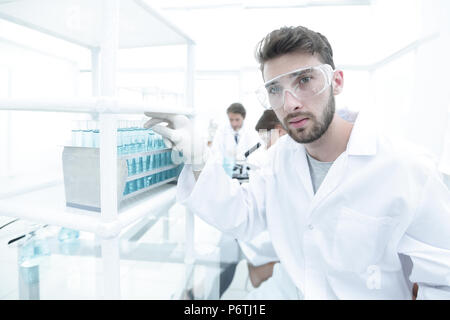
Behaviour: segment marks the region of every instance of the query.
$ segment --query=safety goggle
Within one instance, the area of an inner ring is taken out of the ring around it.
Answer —
[[[276,142],[279,138],[280,137],[279,130],[275,129],[269,129],[271,130],[264,129],[260,129],[258,132],[259,135],[264,144],[264,146],[266,149],[268,148]]]
[[[295,70],[278,76],[264,83],[256,92],[257,97],[259,101],[265,109],[277,109],[283,106],[285,102],[286,90],[297,99],[308,99],[321,93],[330,86],[334,72],[333,68],[327,64],[323,64],[317,66],[307,67]]]

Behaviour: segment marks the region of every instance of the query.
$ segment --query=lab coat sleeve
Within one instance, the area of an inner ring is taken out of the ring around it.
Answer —
[[[254,266],[260,266],[270,262],[278,261],[279,259],[274,249],[268,232],[262,232],[251,241],[249,242],[245,242],[239,241],[239,245],[242,251],[249,262]]]
[[[413,282],[418,283],[419,287],[417,299],[450,299],[450,192],[444,184],[436,171],[430,174],[427,179],[422,190],[415,215],[405,234],[400,241],[399,252],[410,256],[413,263],[413,267],[410,279]]]
[[[227,176],[222,166],[215,161],[208,161],[196,182],[193,175],[192,170],[189,165],[185,165],[183,170],[179,177],[177,191],[177,201],[181,204],[185,206],[209,224],[226,233],[240,240],[247,241],[251,239],[266,228],[265,215],[265,206],[264,202],[265,182],[262,175],[253,175],[249,183],[240,185],[238,181]]]

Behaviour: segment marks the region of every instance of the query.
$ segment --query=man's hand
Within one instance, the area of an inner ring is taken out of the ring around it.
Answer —
[[[278,262],[276,261],[272,262],[270,262],[256,267],[249,263],[248,262],[249,277],[253,287],[258,288],[262,282],[263,282],[269,278],[273,275],[274,264]]]
[[[412,299],[415,300],[417,299],[418,290],[419,288],[417,283],[414,283],[413,286],[413,295]]]
[[[165,114],[157,113],[145,112],[146,117],[147,116],[152,118],[144,124],[144,128],[150,128],[154,131],[162,136],[167,146],[173,148],[172,157],[172,161],[175,163],[180,163],[191,164],[193,168],[193,171],[201,171],[206,161],[206,146],[203,142],[200,135],[195,132],[191,121],[186,116],[180,115]],[[182,159],[178,155],[180,151],[182,154]],[[165,122],[168,126],[160,125]]]

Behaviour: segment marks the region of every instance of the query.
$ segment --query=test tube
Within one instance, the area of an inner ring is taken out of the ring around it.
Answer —
[[[136,180],[131,180],[133,181],[129,181],[128,184],[129,184],[128,187],[129,194],[130,194],[136,191]]]
[[[130,148],[130,153],[133,154],[137,152],[137,133],[135,129],[136,128],[130,128],[130,141],[131,139]]]
[[[87,120],[85,123],[85,127],[83,131],[83,146],[86,147],[94,147],[94,129],[96,129],[96,122],[91,120]]]
[[[136,183],[137,185],[136,190],[139,190],[143,188],[144,187],[143,180],[142,178],[138,178],[140,179],[136,179]]]
[[[156,138],[156,134],[152,131],[150,131],[149,137],[150,141],[149,139],[150,144],[149,147],[150,147],[149,151],[151,151],[157,149],[157,144],[156,146],[157,141]]]
[[[82,131],[81,129],[81,145],[82,147],[86,147],[90,146],[89,135],[89,131],[87,129],[83,129]]]
[[[152,170],[156,169],[156,165],[155,160],[156,162],[155,154],[151,154],[153,155],[150,155],[151,160],[150,161],[150,170]]]
[[[162,162],[164,162],[164,166],[168,166],[169,164],[168,152],[166,152],[168,151],[164,152],[163,157],[164,161]]]
[[[155,154],[155,164],[156,168],[160,168],[161,166],[161,154],[159,153],[157,154]]]
[[[170,149],[167,153],[166,151],[166,165],[168,165],[168,166],[172,164],[171,161],[171,152]]]
[[[128,159],[126,160],[127,164],[128,172],[128,176],[132,176],[133,174],[133,169],[132,160],[130,159]]]
[[[154,133],[153,140],[153,148],[154,150],[159,149],[159,139],[158,134]]]
[[[80,130],[76,129],[73,129],[72,132],[72,146],[77,147],[77,146],[81,146],[80,135]]]
[[[159,155],[160,161],[159,159],[160,163],[160,167],[164,167],[164,162],[165,158],[164,153],[160,153]]]
[[[146,130],[142,128],[140,128],[139,131],[139,152],[145,152],[146,150]]]
[[[140,173],[144,172],[144,157],[140,156],[139,158],[138,167],[138,173]]]
[[[98,148],[100,144],[100,137],[99,130],[97,129],[95,130],[93,130],[93,145],[91,145],[95,148]]]
[[[130,149],[131,141],[130,132],[128,128],[124,128],[123,130],[122,128],[122,154],[124,154],[125,155],[130,153]]]
[[[137,169],[138,167],[137,163],[137,159],[136,158],[132,158],[132,172],[133,174],[137,174],[138,173]]]
[[[145,171],[150,171],[151,169],[151,161],[150,163],[151,159],[151,156],[149,155],[147,155],[145,159]]]

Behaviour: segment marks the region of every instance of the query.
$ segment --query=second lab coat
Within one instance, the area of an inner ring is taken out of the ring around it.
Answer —
[[[251,130],[244,125],[238,132],[239,134],[239,139],[237,145],[234,139],[235,132],[229,124],[219,128],[216,133],[213,142],[212,147],[212,151],[220,154],[225,157],[229,153],[233,153],[235,159],[244,159],[244,153],[259,142],[262,142],[258,134],[255,130]]]

